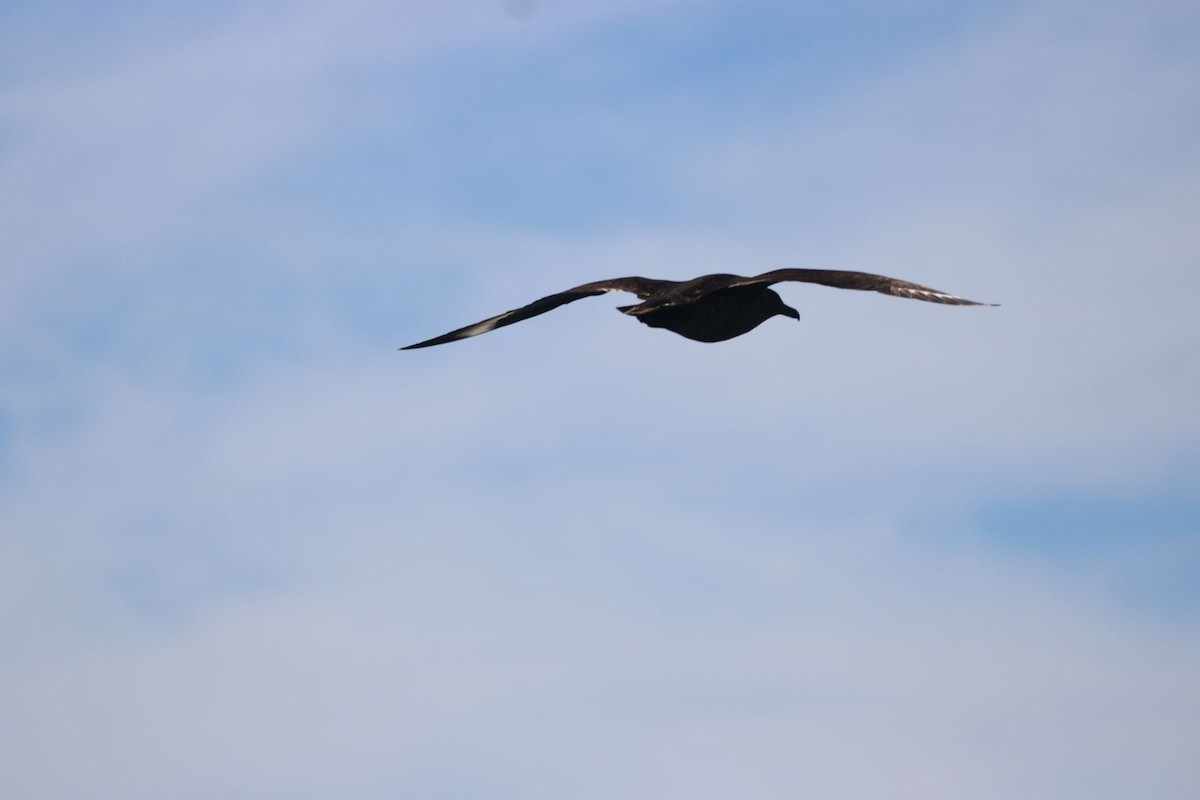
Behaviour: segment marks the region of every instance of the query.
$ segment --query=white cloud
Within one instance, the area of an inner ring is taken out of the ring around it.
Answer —
[[[221,209],[266,173],[293,165],[308,149],[321,146],[339,129],[340,117],[372,113],[339,99],[356,69],[387,70],[437,53],[512,43],[513,24],[494,2],[455,7],[454,13],[417,3],[395,4],[365,0],[336,6],[251,4],[212,30],[174,41],[131,42],[129,49],[83,74],[55,72],[39,82],[16,83],[0,89],[0,120],[9,132],[0,171],[0,209],[9,266],[3,274],[8,317],[20,309],[21,291],[51,272],[79,270],[80,264],[128,265],[163,262],[174,246],[230,225]],[[617,15],[653,12],[660,4],[618,3],[573,5],[569,10],[541,15],[536,26],[519,26],[524,39],[545,37]],[[421,111],[415,97],[389,96],[391,120]]]
[[[1187,742],[1194,742],[1196,649],[1122,627],[1090,607],[1072,609],[1071,589],[969,557],[948,558],[886,532],[810,531],[770,545],[699,525],[692,529],[704,562],[697,577],[766,595],[759,609],[707,607],[672,596],[671,579],[633,585],[614,568],[592,571],[607,547],[591,530],[593,552],[565,552],[545,526],[533,533],[550,552],[496,560],[504,545],[481,545],[488,519],[470,530],[441,530],[435,559],[404,557],[421,536],[396,534],[405,545],[377,555],[374,576],[301,596],[218,608],[176,635],[86,650],[49,666],[37,659],[4,668],[9,711],[5,788],[15,795],[70,796],[104,786],[100,796],[379,796],[394,787],[430,779],[441,790],[464,784],[526,796],[724,796],[740,787],[771,798],[800,791],[847,796],[1090,796],[1101,788],[1184,798],[1196,780]],[[659,563],[695,564],[697,549],[681,541]],[[618,566],[635,571],[647,555],[625,547]],[[70,770],[52,769],[43,753],[67,758]],[[529,537],[511,528],[492,532],[511,539]]]
[[[177,378],[203,350],[185,306],[133,302],[120,321],[156,366],[139,372],[110,356],[88,360],[53,336],[30,337],[22,352],[51,360],[36,384],[4,387],[14,425],[0,475],[0,630],[4,630],[0,793],[12,797],[637,796],[1190,797],[1196,788],[1197,650],[1186,627],[1136,614],[1109,593],[1110,563],[1064,572],[1005,559],[965,530],[950,543],[924,531],[953,525],[978,498],[1065,485],[1112,492],[1154,484],[1195,447],[1194,201],[1198,172],[1186,141],[1141,162],[1130,154],[1158,141],[1155,114],[1186,127],[1189,54],[1157,51],[1142,20],[1173,18],[1112,9],[1051,20],[1037,10],[856,93],[822,119],[784,114],[749,144],[722,134],[644,146],[674,163],[666,177],[742,201],[719,226],[578,235],[401,221],[384,233],[271,207],[257,247],[292,265],[293,290],[317,295],[351,272],[372,292],[397,292],[396,340],[364,342],[347,321],[357,306],[299,302],[301,324],[261,285],[263,323],[311,340],[288,358],[257,357],[239,380],[202,387]],[[26,132],[1,169],[25,267],[11,275],[42,308],[79,301],[35,273],[109,256],[139,264],[175,288],[147,297],[181,299],[170,258],[152,269],[155,248],[215,238],[223,225],[193,215],[245,203],[245,187],[331,137],[347,73],[488,41],[499,3],[453,19],[419,5],[361,4],[282,17],[269,5],[202,39],[139,51],[100,74],[5,93],[0,105]],[[784,289],[805,319],[773,321],[745,339],[707,348],[638,326],[600,298],[462,345],[399,355],[389,349],[579,282],[621,272],[666,276],[787,266],[858,266],[1005,304],[1001,309],[951,309],[808,287]],[[550,38],[612,12],[590,5],[575,18],[546,2],[518,35]],[[461,267],[454,280],[414,265],[435,254]],[[35,428],[50,407],[69,414]]]

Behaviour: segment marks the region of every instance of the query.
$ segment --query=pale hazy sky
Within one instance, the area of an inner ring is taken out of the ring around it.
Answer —
[[[54,800],[254,800],[859,798],[1077,800],[1200,797],[1200,321],[1200,9],[1193,2],[588,2],[75,2],[0,6],[0,796]],[[780,290],[803,320],[775,319],[736,341],[706,346],[636,324],[602,296],[464,343],[400,354],[394,349],[589,280],[633,274],[667,278],[790,267],[843,267],[892,275],[1003,306],[965,310],[796,284]]]

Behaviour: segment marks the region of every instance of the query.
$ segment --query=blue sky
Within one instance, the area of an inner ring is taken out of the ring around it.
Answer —
[[[1200,789],[1200,416],[1200,328],[1192,308],[1200,286],[1200,14],[1191,2],[537,2],[524,18],[498,0],[442,5],[348,0],[344,3],[7,3],[0,11],[0,702],[0,795],[24,798],[582,798],[636,797],[1193,798]],[[795,284],[781,291],[803,315],[709,347],[637,325],[600,297],[459,345],[400,353],[394,349],[589,280],[631,274],[670,278],[786,267],[843,267],[902,277],[1002,307],[964,310]]]

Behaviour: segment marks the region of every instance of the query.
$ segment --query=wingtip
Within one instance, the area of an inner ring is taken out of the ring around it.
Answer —
[[[447,334],[447,335],[427,340],[410,345],[396,348],[401,351],[425,348],[458,340]]]
[[[997,307],[1001,304],[995,303],[991,303],[969,300],[965,301],[956,305],[976,307]]]

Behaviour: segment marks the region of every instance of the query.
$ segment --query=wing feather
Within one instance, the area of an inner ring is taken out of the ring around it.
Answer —
[[[589,283],[558,293],[541,298],[527,305],[455,330],[437,337],[398,349],[409,350],[433,346],[475,336],[543,314],[561,306],[587,297],[600,295],[613,291],[631,292],[643,300],[671,286],[675,282],[635,277],[626,277]]]
[[[772,284],[785,281],[805,282],[846,289],[873,291],[894,296],[950,305],[972,306],[993,305],[969,300],[921,285],[885,276],[861,272],[813,269],[780,269],[757,276],[738,280],[732,284],[738,286],[761,284]]]

